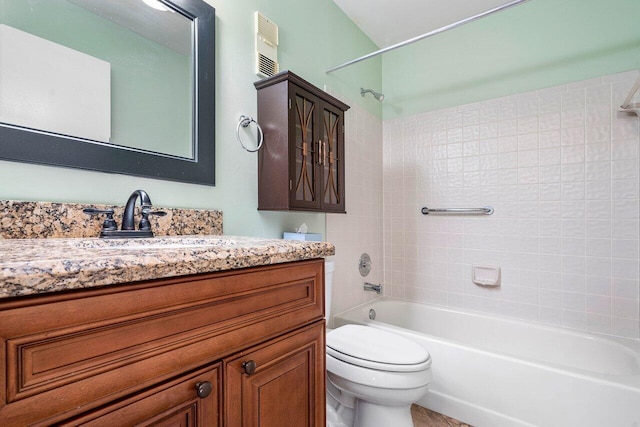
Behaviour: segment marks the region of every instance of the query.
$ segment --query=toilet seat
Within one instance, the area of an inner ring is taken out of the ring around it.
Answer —
[[[431,359],[427,350],[418,344],[402,336],[381,329],[359,325],[346,325],[329,332],[326,338],[327,354],[341,361],[354,365],[381,371],[398,372],[411,372],[427,370],[431,365]]]

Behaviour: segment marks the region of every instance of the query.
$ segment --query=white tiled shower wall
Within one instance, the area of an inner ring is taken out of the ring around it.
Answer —
[[[385,294],[412,300],[635,339],[640,338],[640,290],[639,243],[640,223],[639,156],[640,134],[638,116],[616,111],[639,75],[634,71],[383,122],[383,186],[384,276]],[[353,264],[357,251],[379,244],[369,228],[378,224],[375,161],[376,134],[366,129],[373,120],[356,113],[356,147],[349,150],[347,167],[348,217],[327,216],[327,238],[338,246],[337,260],[348,251],[348,262]],[[482,207],[490,204],[496,210],[492,216],[455,217],[420,214],[420,207]],[[471,283],[472,264],[501,266],[503,283],[498,289],[483,288]],[[345,301],[335,301],[340,310],[357,303],[356,290],[350,288]]]
[[[382,203],[382,120],[355,105],[346,113],[345,146],[346,165],[345,169],[346,195],[346,214],[326,214],[326,239],[336,246],[335,266],[332,314],[340,312],[378,296],[372,292],[363,292],[363,282],[382,283],[384,272],[383,268]],[[372,271],[366,278],[360,276],[358,268],[358,259],[363,252],[369,253],[372,260]]]

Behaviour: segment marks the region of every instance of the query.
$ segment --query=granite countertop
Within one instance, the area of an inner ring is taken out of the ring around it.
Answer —
[[[76,289],[81,289],[128,282],[187,275],[325,257],[335,254],[335,248],[331,243],[281,240],[245,237],[210,235],[192,235],[188,236],[168,236],[149,239],[126,239],[110,240],[94,238],[30,239],[0,239],[0,298],[5,298]]]

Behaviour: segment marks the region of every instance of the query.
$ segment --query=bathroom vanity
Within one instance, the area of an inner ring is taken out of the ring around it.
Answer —
[[[3,257],[0,261],[0,337],[2,341],[0,389],[0,425],[105,425],[266,426],[284,425],[323,426],[325,422],[324,302],[323,298],[324,258],[335,251],[331,244],[212,236],[183,236],[172,238],[108,241],[96,239],[38,239],[0,240]]]

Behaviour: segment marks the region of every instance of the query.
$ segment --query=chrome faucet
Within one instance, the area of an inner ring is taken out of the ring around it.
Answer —
[[[378,294],[381,294],[382,290],[382,285],[380,284],[374,284],[367,282],[365,282],[363,286],[364,290],[367,291],[374,291]]]
[[[107,218],[104,223],[100,235],[101,238],[148,238],[153,237],[153,233],[151,229],[151,224],[149,220],[149,215],[163,216],[167,213],[163,211],[152,211],[152,203],[147,193],[143,190],[136,190],[130,196],[124,208],[121,230],[117,229],[113,216],[114,212],[113,209],[100,210],[93,208],[87,208],[82,211],[90,215],[106,214]],[[137,231],[135,227],[135,207],[138,199],[140,199],[141,209],[141,218]]]

